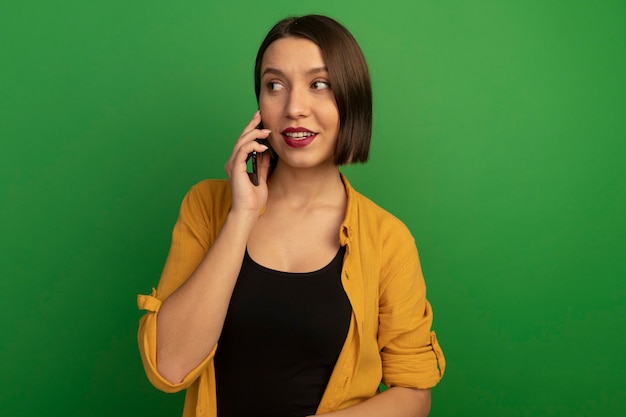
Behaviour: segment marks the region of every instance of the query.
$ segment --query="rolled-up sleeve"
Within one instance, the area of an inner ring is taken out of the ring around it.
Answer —
[[[138,334],[138,341],[139,349],[146,374],[151,383],[157,388],[166,392],[175,392],[188,388],[206,369],[214,355],[216,346],[212,350],[210,354],[179,383],[173,384],[159,374],[156,364],[157,346],[156,348],[158,315],[162,302],[188,279],[207,252],[218,230],[217,226],[211,222],[221,222],[222,215],[220,209],[212,209],[207,202],[206,194],[215,191],[208,182],[202,182],[193,187],[186,195],[181,205],[180,212],[172,234],[172,241],[168,256],[160,279],[157,287],[148,295],[138,294],[137,303],[139,309],[146,312],[140,319]],[[227,202],[229,195],[217,193],[217,197]]]
[[[399,386],[426,389],[431,388],[439,382],[445,372],[445,358],[437,340],[435,332],[431,330],[433,319],[432,307],[426,298],[426,288],[415,243],[409,231],[396,235],[391,254],[382,271],[379,304],[379,334],[378,338],[383,370],[383,383],[388,386]]]
[[[204,371],[213,357],[215,352],[216,347],[214,347],[210,354],[179,383],[173,384],[162,376],[157,370],[156,361],[156,345],[157,325],[156,321],[161,302],[156,296],[156,290],[153,290],[152,295],[138,295],[137,302],[139,309],[147,311],[140,321],[138,336],[138,341],[140,353],[145,371],[147,376],[150,381],[156,388],[165,392],[173,393],[188,388]]]

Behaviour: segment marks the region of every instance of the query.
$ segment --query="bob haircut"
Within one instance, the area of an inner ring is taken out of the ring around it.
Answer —
[[[320,49],[328,70],[331,87],[337,104],[340,122],[334,158],[335,165],[341,165],[368,161],[372,129],[372,90],[368,68],[363,54],[355,39],[345,27],[331,18],[320,15],[307,15],[299,17],[289,17],[280,21],[269,31],[258,50],[254,70],[256,99],[258,104],[261,87],[261,67],[264,54],[270,44],[279,39],[290,37],[306,38],[316,44]]]

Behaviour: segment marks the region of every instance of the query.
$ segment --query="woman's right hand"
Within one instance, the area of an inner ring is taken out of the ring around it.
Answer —
[[[259,143],[254,139],[264,139],[269,136],[270,130],[257,128],[261,120],[260,112],[257,111],[236,142],[231,155],[225,165],[225,170],[230,182],[232,203],[231,204],[231,212],[247,212],[257,215],[264,206],[267,200],[268,190],[266,183],[269,170],[270,157],[267,146]],[[257,151],[258,187],[253,184],[247,171],[247,162],[248,156],[253,151]]]

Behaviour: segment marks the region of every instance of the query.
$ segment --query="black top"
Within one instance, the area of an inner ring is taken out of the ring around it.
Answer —
[[[246,252],[238,279],[232,296],[215,357],[217,404],[218,417],[247,417],[252,416],[301,417],[315,413],[347,335],[351,316],[351,306],[341,283],[341,273],[345,249],[343,246],[329,265],[317,271],[306,273],[289,273],[272,270],[255,263]]]

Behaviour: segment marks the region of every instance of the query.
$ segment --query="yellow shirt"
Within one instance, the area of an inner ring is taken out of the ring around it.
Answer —
[[[342,175],[348,198],[346,214],[339,231],[340,244],[346,247],[341,280],[353,310],[348,334],[317,411],[319,414],[355,405],[377,394],[381,380],[386,386],[399,386],[426,389],[435,386],[444,374],[445,360],[432,328],[432,309],[426,298],[426,289],[414,240],[410,232],[402,222],[353,189]],[[207,252],[219,233],[229,211],[231,198],[227,180],[205,180],[195,185],[184,198],[178,219],[173,231],[171,248],[158,286],[150,295],[138,295],[138,307],[148,312],[140,319],[138,343],[146,374],[153,385],[164,392],[175,392],[187,389],[183,417],[216,417],[215,378],[213,362],[216,345],[206,358],[178,384],[170,383],[158,373],[156,366],[156,336],[158,312],[162,302],[190,276]]]

